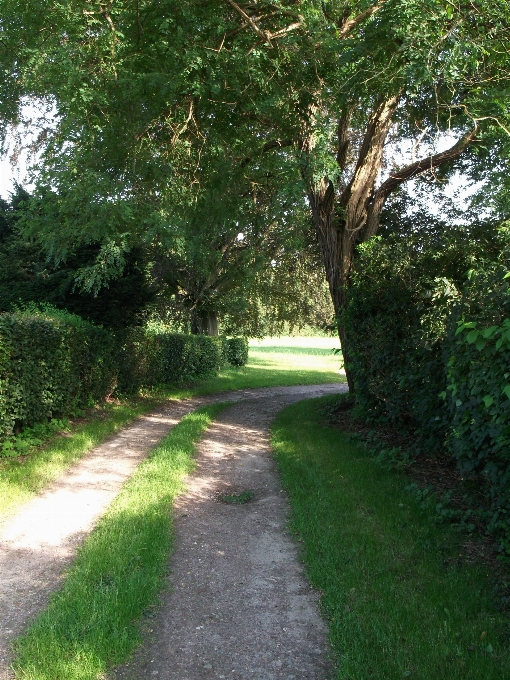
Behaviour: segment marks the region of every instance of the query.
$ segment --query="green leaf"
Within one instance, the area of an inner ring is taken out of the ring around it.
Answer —
[[[499,326],[491,326],[491,327],[482,331],[482,337],[484,338],[488,338],[493,337],[498,330],[499,330]]]
[[[458,327],[456,331],[456,335],[460,334],[462,332],[466,329],[475,328],[476,326],[476,322],[469,322],[465,323],[461,321],[458,322]]]
[[[494,402],[494,400],[492,396],[491,395],[487,395],[483,397],[483,401],[484,403],[487,408],[491,406]]]
[[[477,339],[480,334],[481,333],[477,330],[471,330],[468,334],[466,338],[467,342],[470,344],[474,343]]]

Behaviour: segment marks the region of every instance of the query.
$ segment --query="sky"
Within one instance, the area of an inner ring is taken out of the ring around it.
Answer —
[[[18,182],[30,190],[30,186],[27,182],[26,177],[26,166],[13,168],[7,158],[0,160],[0,198],[9,199],[9,193],[12,191],[14,182]]]
[[[22,104],[21,113],[22,125],[18,129],[23,145],[35,140],[42,126],[53,125],[58,111],[53,103],[40,100],[28,99]],[[15,148],[15,138],[13,133],[7,137],[5,155],[0,156],[0,197],[6,199],[12,191],[15,183],[19,183],[29,191],[34,187],[28,182],[27,169],[29,158],[27,152],[21,152],[17,165],[12,165],[9,158]]]

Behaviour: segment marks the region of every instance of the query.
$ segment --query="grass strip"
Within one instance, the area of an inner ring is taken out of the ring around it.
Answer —
[[[59,436],[53,437],[41,447],[34,450],[28,455],[17,458],[0,458],[0,520],[4,520],[56,478],[70,465],[134,419],[153,409],[156,401],[148,399],[141,401],[129,401],[118,404],[106,404],[95,410],[86,423],[71,427],[66,437]]]
[[[284,410],[273,424],[272,441],[283,482],[289,494],[291,506],[291,529],[299,538],[309,580],[321,593],[321,605],[330,630],[330,640],[337,659],[339,680],[394,680],[405,677],[421,680],[499,680],[510,677],[510,624],[507,614],[496,609],[492,597],[491,573],[487,567],[470,562],[465,536],[435,522],[431,511],[423,510],[406,488],[409,482],[402,473],[382,470],[365,449],[349,440],[348,436],[327,424],[323,411],[335,398],[328,397],[296,404]]]
[[[99,680],[107,669],[126,660],[140,640],[138,620],[156,600],[157,595],[164,585],[168,557],[173,538],[170,505],[184,489],[184,476],[193,471],[195,444],[217,413],[226,407],[225,403],[203,408],[185,417],[138,468],[81,548],[74,564],[68,573],[62,590],[54,595],[48,607],[16,642],[15,675],[26,680]]]

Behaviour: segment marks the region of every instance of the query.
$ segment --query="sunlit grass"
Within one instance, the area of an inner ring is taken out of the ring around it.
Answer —
[[[137,469],[91,535],[85,540],[60,592],[54,595],[47,610],[40,615],[16,644],[15,677],[25,680],[99,680],[107,669],[126,660],[140,639],[140,618],[154,602],[163,585],[173,538],[171,503],[184,489],[184,479],[195,467],[194,457],[195,443],[215,416],[226,404],[216,404],[196,411],[183,419]]]
[[[221,371],[219,376],[203,382],[194,389],[193,394],[208,394],[219,391],[264,387],[315,384],[337,382],[345,382],[345,376],[340,371],[342,364],[341,355],[334,355],[332,350],[339,346],[338,340],[334,338],[310,337],[284,337],[250,341],[249,360],[245,367],[237,369],[232,368]]]
[[[292,508],[291,529],[302,543],[302,554],[310,581],[321,592],[321,606],[329,626],[331,643],[338,663],[338,680],[394,680],[407,677],[418,680],[502,680],[510,677],[510,623],[506,614],[496,609],[491,597],[492,588],[490,568],[472,563],[463,544],[467,540],[447,527],[437,525],[432,513],[422,509],[413,495],[406,491],[407,479],[400,473],[382,470],[365,450],[338,430],[328,426],[322,411],[332,398],[300,402],[282,411],[273,425],[273,446]]]

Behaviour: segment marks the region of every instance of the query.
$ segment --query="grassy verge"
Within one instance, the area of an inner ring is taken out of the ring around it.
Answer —
[[[139,629],[136,622],[154,601],[164,583],[167,561],[172,542],[172,523],[169,509],[172,502],[183,490],[183,477],[194,469],[194,444],[214,417],[226,404],[205,407],[185,417],[139,467],[80,550],[77,558],[66,579],[63,589],[53,597],[48,608],[16,643],[17,657],[15,667],[16,677],[26,680],[98,680],[107,668],[125,661],[139,640]]]
[[[303,544],[303,556],[310,582],[322,592],[321,604],[330,629],[330,639],[338,661],[338,678],[344,680],[391,680],[408,677],[418,680],[501,680],[510,676],[510,624],[507,615],[495,608],[491,598],[491,574],[485,566],[470,563],[463,536],[434,522],[433,516],[420,508],[415,498],[405,490],[408,482],[402,474],[382,470],[366,452],[336,429],[329,427],[322,413],[331,398],[297,403],[281,412],[273,427],[273,445],[284,483],[289,493],[292,508],[291,527]]]
[[[34,449],[30,454],[16,458],[0,458],[0,520],[3,520],[14,513],[21,505],[35,495],[72,463],[137,417],[153,409],[156,402],[152,399],[106,404],[90,413],[86,422],[70,427],[65,437],[61,436],[53,437],[41,447]]]
[[[144,399],[124,399],[119,404],[107,404],[89,414],[88,422],[73,426],[66,437],[55,436],[43,446],[32,450],[29,455],[13,458],[0,458],[0,522],[11,515],[20,507],[60,474],[71,464],[135,418],[155,408],[157,404],[170,398],[179,399],[237,389],[342,381],[338,371],[341,361],[330,352],[335,343],[334,339],[307,337],[270,339],[251,342],[249,362],[246,367],[239,369],[225,369],[216,377],[187,388],[165,387],[149,392]]]

